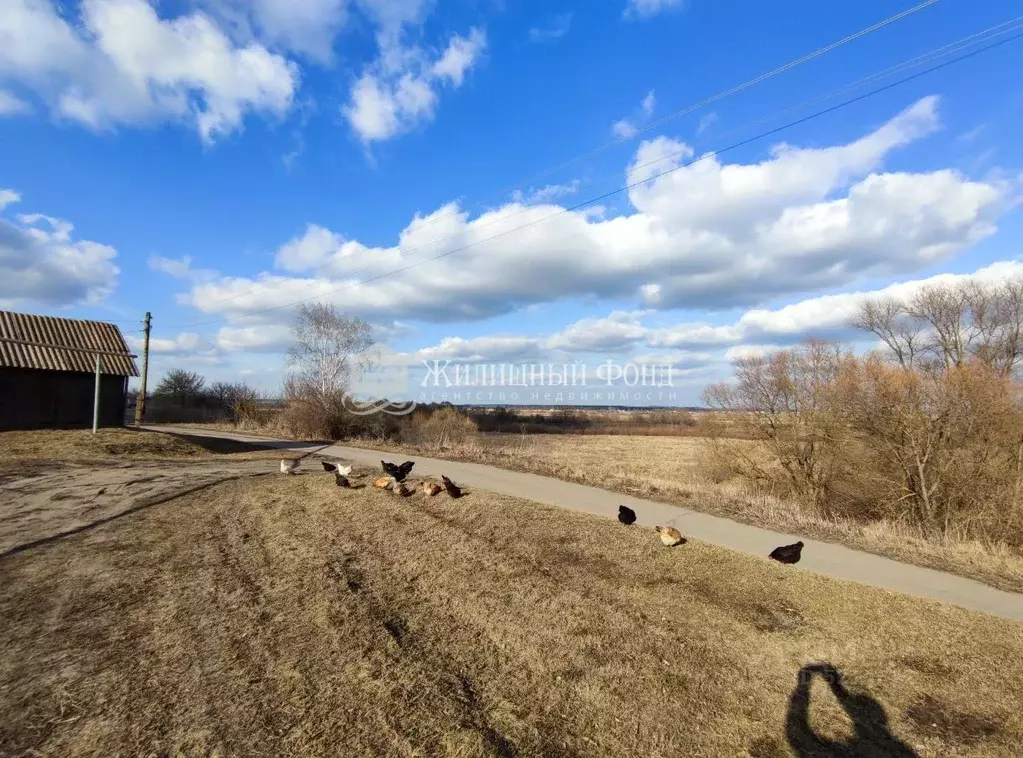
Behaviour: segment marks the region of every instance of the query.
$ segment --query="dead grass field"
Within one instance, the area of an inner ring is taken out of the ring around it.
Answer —
[[[708,439],[688,436],[556,435],[480,435],[476,440],[442,449],[391,445],[374,441],[347,441],[343,444],[481,463],[553,477],[682,506],[760,526],[836,542],[906,562],[968,576],[1001,589],[1023,593],[1023,554],[1006,546],[950,538],[943,541],[927,538],[911,527],[891,522],[859,523],[852,520],[822,518],[789,500],[753,493],[748,486],[736,481],[721,481],[705,455]],[[743,440],[728,440],[726,444],[752,445],[757,443]]]
[[[462,499],[394,496],[374,489],[339,490],[327,474],[229,481],[0,559],[0,755],[442,756],[767,756],[856,755],[1007,756],[1023,745],[1023,625],[820,576],[695,542],[668,550],[651,531],[477,491]],[[799,677],[805,665],[827,662],[843,671],[845,689],[830,690],[822,677]],[[826,751],[813,734],[843,743],[842,751]]]

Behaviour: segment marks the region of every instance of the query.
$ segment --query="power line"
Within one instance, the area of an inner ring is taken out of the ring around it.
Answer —
[[[636,131],[632,134],[609,141],[506,188],[499,193],[503,196],[516,189],[557,172],[564,168],[601,152],[611,147],[633,140],[638,135],[663,125],[670,121],[740,92],[825,54],[833,50],[909,16],[939,1],[925,0],[916,6],[891,16],[871,26],[849,35],[770,71],[666,116]],[[451,212],[433,217],[423,223],[419,228],[426,228],[454,216],[457,212]],[[408,249],[406,253],[413,252],[437,244],[445,240],[440,240]],[[232,301],[244,295],[236,295],[212,301],[216,303]],[[350,273],[356,275],[376,267],[374,263]],[[307,269],[314,272],[329,267],[330,262]]]
[[[596,203],[645,183],[690,166],[714,156],[729,152],[764,138],[815,119],[926,75],[1023,37],[1023,34],[1016,34],[934,66],[786,124],[753,136],[716,151],[710,152],[661,172],[571,206],[560,209],[539,219],[436,255],[358,282],[325,291],[313,296],[281,305],[253,311],[242,315],[186,324],[169,325],[169,328],[188,328],[244,319],[290,307],[326,296],[336,294],[416,267],[483,244]]]

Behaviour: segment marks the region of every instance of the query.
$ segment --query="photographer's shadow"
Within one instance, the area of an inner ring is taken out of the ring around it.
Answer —
[[[869,694],[847,690],[842,682],[840,670],[829,664],[806,665],[799,671],[797,685],[791,696],[786,721],[786,737],[791,748],[799,758],[842,756],[893,756],[897,758],[917,758],[917,753],[908,745],[893,735],[889,728],[887,715],[883,706]],[[832,692],[852,722],[855,734],[848,740],[830,740],[817,735],[809,724],[809,711],[811,682],[815,673],[828,683]]]

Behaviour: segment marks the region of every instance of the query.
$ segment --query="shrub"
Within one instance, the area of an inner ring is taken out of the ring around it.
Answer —
[[[415,413],[401,429],[401,441],[426,449],[441,450],[472,444],[479,444],[479,431],[475,422],[468,416],[449,406],[432,412],[422,411]]]

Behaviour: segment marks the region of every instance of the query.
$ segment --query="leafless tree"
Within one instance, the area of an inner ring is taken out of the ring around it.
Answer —
[[[931,285],[903,300],[888,297],[869,299],[862,304],[851,322],[852,326],[874,334],[886,345],[895,361],[904,368],[928,368],[940,371],[963,366],[970,360],[978,360],[1003,376],[1012,376],[1019,366],[1023,352],[1023,275],[995,284],[982,284],[971,280],[950,284]]]
[[[757,449],[726,443],[722,445],[741,473],[764,483],[777,483],[777,467],[781,468],[787,488],[813,503],[825,513],[829,510],[831,484],[838,469],[844,437],[843,419],[833,400],[834,388],[840,384],[844,365],[852,357],[844,347],[819,340],[809,340],[797,348],[740,360],[735,364],[735,382],[712,385],[703,395],[708,406],[730,413],[733,422],[748,436],[762,441],[768,454],[766,458],[759,457]]]
[[[288,363],[292,371],[290,378],[294,386],[317,397],[325,404],[335,399],[348,388],[355,373],[369,366],[371,362],[369,351],[373,344],[371,327],[362,319],[338,312],[331,304],[316,303],[299,305],[295,323],[292,328],[294,343],[288,350]]]
[[[184,407],[194,403],[201,399],[205,386],[205,379],[197,373],[181,369],[176,369],[170,371],[161,379],[153,393],[155,397],[166,398],[177,407]]]

